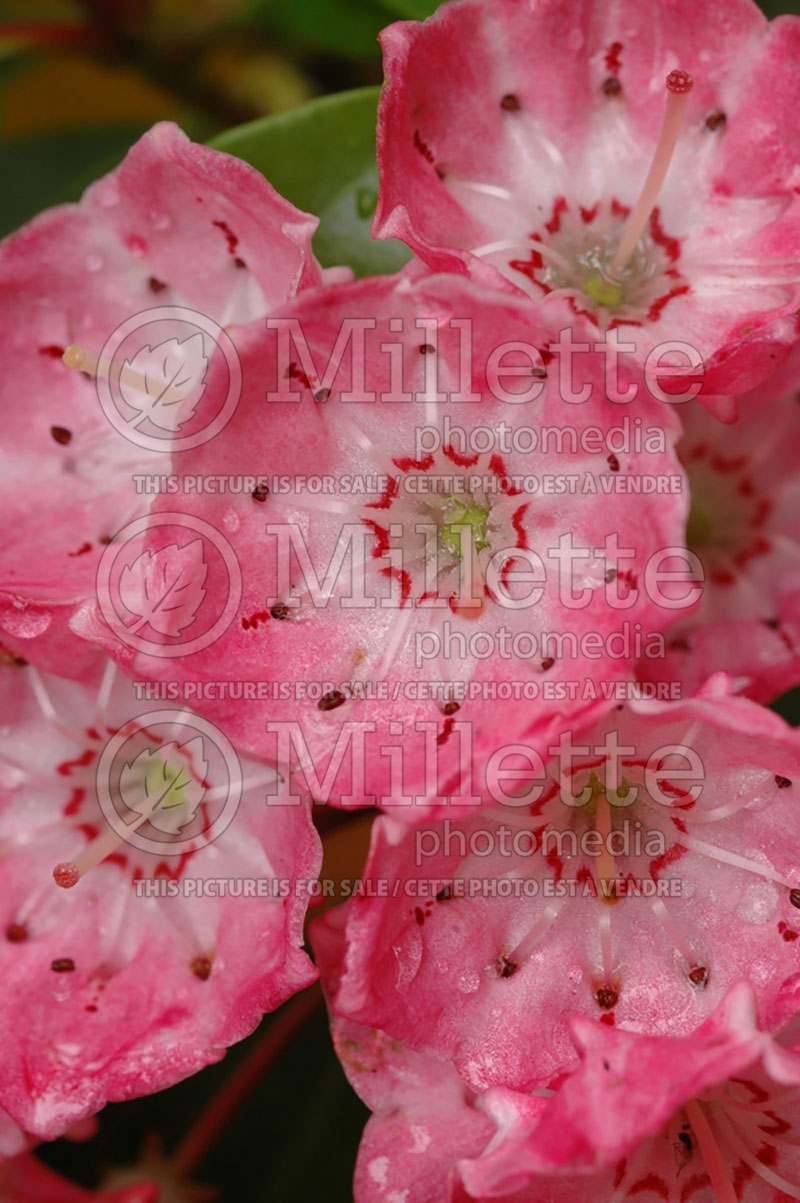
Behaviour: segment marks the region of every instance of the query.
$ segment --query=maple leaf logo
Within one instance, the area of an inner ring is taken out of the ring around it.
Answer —
[[[209,568],[204,558],[202,539],[198,538],[181,547],[173,542],[154,552],[145,549],[133,562],[122,569],[118,588],[120,601],[127,611],[136,617],[136,621],[127,628],[129,633],[134,633],[147,624],[161,635],[179,635],[193,622],[206,595],[205,584]]]
[[[208,768],[201,737],[196,736],[181,746],[175,741],[155,749],[145,748],[133,761],[123,765],[119,784],[120,796],[126,807],[137,815],[146,817],[153,827],[165,834],[176,835],[193,820],[206,792],[204,781]],[[139,820],[131,820],[129,826],[139,825]]]
[[[145,346],[130,360],[124,362],[119,379],[119,390],[124,401],[138,415],[129,422],[132,427],[138,427],[146,418],[159,429],[173,433],[178,430],[193,416],[204,393],[208,364],[202,333],[196,333],[183,340],[173,339],[166,340],[155,347]],[[181,405],[194,391],[196,395],[190,407]]]

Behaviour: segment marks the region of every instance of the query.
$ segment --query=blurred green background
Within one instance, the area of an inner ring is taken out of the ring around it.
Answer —
[[[359,272],[393,270],[405,260],[402,247],[370,244],[369,225],[378,192],[374,157],[374,115],[381,70],[377,33],[397,17],[425,17],[438,5],[429,0],[0,0],[0,234],[5,234],[51,204],[78,198],[84,187],[116,164],[133,141],[158,119],[174,119],[196,140],[209,140],[254,162],[290,200],[324,218],[314,246],[324,264],[348,260]],[[297,1026],[265,1073],[258,1073],[192,1170],[196,1180],[216,1188],[215,1198],[246,1203],[349,1203],[357,1145],[367,1112],[349,1088],[332,1051],[322,1007]],[[258,1069],[266,1041],[285,1020],[286,1007],[217,1065],[163,1094],[105,1109],[95,1138],[85,1143],[60,1141],[39,1151],[48,1163],[89,1188],[99,1184],[114,1167],[144,1164],[167,1178],[173,1172],[165,1162],[202,1116],[252,1064]],[[327,840],[325,875],[356,877],[363,860],[369,822],[362,817]],[[188,1191],[184,1181],[165,1189],[162,1203],[194,1203],[207,1196]],[[764,2],[770,16],[800,4]],[[778,708],[796,721],[797,699]],[[228,129],[255,121],[230,136]],[[337,93],[362,89],[340,100]]]

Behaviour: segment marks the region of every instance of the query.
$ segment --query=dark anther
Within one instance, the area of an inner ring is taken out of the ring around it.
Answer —
[[[254,488],[251,495],[256,502],[262,503],[266,501],[270,493],[269,487],[265,484],[261,483]]]
[[[71,972],[75,970],[75,966],[74,961],[70,958],[60,958],[51,962],[51,969],[55,972]]]
[[[333,690],[320,698],[317,704],[318,709],[324,712],[338,708],[345,703],[346,699],[345,695],[339,690]]]
[[[787,777],[776,774],[774,779],[776,784],[779,789],[783,789],[790,788],[793,782]]]
[[[190,967],[193,974],[202,981],[206,980],[210,977],[212,969],[212,963],[210,959],[206,957],[197,957],[191,962]]]
[[[233,261],[236,268],[239,269],[246,269],[247,265],[246,261],[242,257],[236,256]]]
[[[163,291],[168,287],[165,283],[155,277],[151,276],[148,281],[148,285],[151,291],[156,294]]]
[[[512,961],[501,954],[497,961],[497,967],[499,975],[503,978],[510,978],[518,971],[519,967],[518,963]]]
[[[622,86],[619,80],[615,77],[608,77],[604,82],[602,86],[603,93],[608,97],[615,97],[620,95],[622,90]]]
[[[599,1007],[605,1010],[610,1010],[617,1004],[619,996],[617,991],[612,987],[603,986],[597,989],[595,993],[595,999]]]
[[[619,461],[616,455],[612,453],[607,458],[607,462],[612,472],[618,472],[620,467]]]
[[[69,429],[59,426],[51,426],[50,431],[52,437],[59,445],[68,445],[71,441],[72,437],[72,433]]]
[[[704,989],[707,984],[709,975],[707,967],[703,966],[697,966],[690,971],[689,975],[689,979],[692,985],[698,989]]]
[[[314,395],[314,400],[319,403],[323,403],[327,401],[330,395],[330,389],[324,388],[317,391]]]
[[[552,657],[547,657],[541,661],[541,668],[543,672],[547,672],[553,667],[555,663],[555,659]]]
[[[454,700],[450,700],[442,706],[442,711],[445,716],[450,716],[456,713],[460,710],[460,703]]]
[[[422,344],[419,348],[419,352],[424,355],[431,354],[435,352],[435,347],[430,344]]]
[[[796,908],[800,909],[800,889],[792,889],[789,896],[791,904]]]
[[[290,612],[289,607],[284,603],[281,602],[277,603],[271,608],[270,613],[272,618],[278,621],[287,621],[290,617]]]
[[[727,121],[726,113],[718,109],[713,111],[707,116],[705,124],[708,129],[713,132],[724,127]]]
[[[26,941],[28,937],[28,933],[27,929],[23,924],[13,923],[6,928],[6,938],[9,942],[16,943],[20,943]]]
[[[453,895],[453,890],[451,884],[446,884],[436,895],[436,900],[440,902],[452,900]]]
[[[501,109],[508,112],[515,112],[520,110],[521,106],[520,99],[514,94],[510,93],[503,96],[500,102]]]

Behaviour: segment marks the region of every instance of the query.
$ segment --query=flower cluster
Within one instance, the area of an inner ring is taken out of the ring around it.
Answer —
[[[428,21],[396,23],[383,34],[386,75],[377,128],[381,183],[374,237],[403,239],[415,256],[397,275],[355,280],[347,267],[322,270],[310,247],[316,219],[293,209],[253,168],[158,125],[77,204],[46,213],[0,245],[4,418],[2,501],[9,521],[0,556],[0,951],[8,1044],[0,1073],[0,1150],[10,1198],[68,1198],[30,1155],[31,1145],[73,1131],[107,1103],[163,1089],[214,1061],[277,1006],[321,976],[338,1057],[371,1112],[355,1174],[356,1203],[711,1201],[800,1199],[800,738],[767,706],[800,682],[800,532],[796,500],[800,439],[800,18],[765,19],[751,0],[452,0]],[[303,947],[308,902],[326,890],[314,814],[320,806],[379,809],[358,891],[312,924],[313,959]],[[106,1198],[158,1198],[143,1184]]]

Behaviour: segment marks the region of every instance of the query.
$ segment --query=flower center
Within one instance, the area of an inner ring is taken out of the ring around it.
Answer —
[[[637,325],[643,312],[649,321],[657,321],[668,301],[690,290],[675,266],[680,254],[679,242],[664,231],[657,202],[674,154],[693,80],[685,71],[675,70],[666,79],[667,98],[662,128],[640,196],[632,209],[613,198],[609,204],[599,200],[590,208],[570,204],[565,196],[555,197],[551,215],[540,230],[529,235],[530,241],[502,240],[474,249],[476,256],[489,257],[505,251],[526,250],[527,257],[508,260],[510,271],[522,274],[547,295],[564,291],[579,295],[591,303],[591,309],[579,309],[580,300],[574,296],[569,299],[576,311],[596,320],[598,310],[615,314],[616,320]]]
[[[470,539],[477,553],[491,546],[487,534],[488,508],[466,502],[454,497],[446,503],[443,515],[443,521],[439,527],[439,545],[446,552],[459,559],[463,557],[464,545]]]

